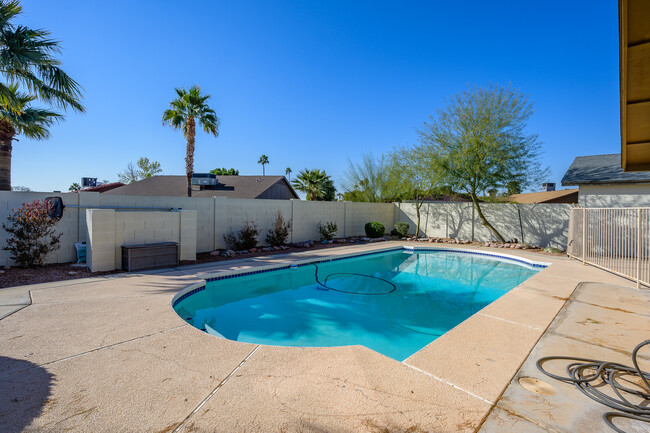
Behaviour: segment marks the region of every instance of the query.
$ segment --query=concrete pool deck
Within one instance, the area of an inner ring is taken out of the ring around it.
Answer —
[[[576,349],[562,340],[568,339],[595,358],[608,359],[615,352],[629,365],[624,353],[650,334],[650,320],[647,314],[650,292],[633,289],[635,283],[570,259],[515,250],[478,249],[552,264],[403,362],[399,362],[361,346],[310,348],[263,346],[220,339],[193,328],[175,314],[170,303],[177,291],[201,281],[200,276],[400,246],[399,241],[219,262],[148,273],[119,275],[0,290],[0,312],[21,308],[0,320],[0,432],[38,431],[271,432],[373,432],[576,431],[545,409],[562,410],[553,400],[539,413],[531,405],[540,401],[523,393],[510,382],[528,367],[529,361],[544,354]],[[617,296],[604,296],[608,289],[573,292],[582,281],[618,286]],[[577,409],[590,407],[587,397],[569,393],[567,398]]]

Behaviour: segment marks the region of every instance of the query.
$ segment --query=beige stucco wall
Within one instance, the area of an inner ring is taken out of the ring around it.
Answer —
[[[88,264],[92,272],[121,269],[122,259],[122,246],[164,242],[175,242],[179,244],[179,260],[195,260],[197,247],[196,222],[197,212],[193,210],[184,210],[176,212],[152,211],[120,211],[105,209],[86,209],[87,242]]]
[[[255,221],[260,231],[259,242],[265,244],[266,233],[272,225],[279,210],[284,219],[293,223],[289,241],[294,242],[319,239],[317,223],[335,222],[338,226],[337,236],[364,235],[364,225],[371,221],[381,221],[385,226],[388,233],[393,228],[395,215],[393,204],[338,202],[312,202],[300,200],[272,200],[230,199],[223,197],[199,198],[102,194],[95,192],[67,193],[21,192],[0,192],[0,221],[5,221],[11,209],[25,202],[52,196],[62,196],[65,205],[87,206],[83,208],[65,208],[64,215],[56,226],[63,234],[60,250],[48,257],[47,263],[63,263],[76,261],[75,242],[88,240],[87,212],[89,208],[116,211],[115,219],[124,226],[126,213],[138,214],[142,210],[125,208],[154,208],[191,210],[196,212],[195,228],[180,222],[181,236],[194,236],[196,247],[194,253],[206,252],[225,247],[223,235],[240,228],[245,219]],[[163,236],[164,228],[157,225],[159,218],[155,218],[148,222],[133,222],[134,226],[121,229],[133,235],[120,235],[112,247],[116,254],[122,242],[158,242]],[[0,250],[0,265],[11,265],[7,252]],[[7,234],[0,229],[0,244],[4,246]],[[188,257],[189,253],[183,248],[180,257]],[[156,214],[171,214],[160,209]]]
[[[579,205],[585,207],[650,207],[650,183],[643,184],[627,184],[605,185],[581,185],[579,188]]]
[[[481,208],[488,221],[508,240],[515,238],[519,241],[544,247],[549,246],[565,249],[567,244],[569,216],[570,210],[573,206],[569,204],[482,204]],[[421,210],[421,235],[483,241],[495,240],[493,234],[481,223],[472,203],[425,203]],[[395,213],[396,222],[408,222],[410,226],[410,233],[415,233],[417,219],[415,205],[411,203],[396,204]]]
[[[24,192],[0,191],[0,266],[13,264],[9,257],[9,253],[1,249],[6,245],[7,233],[1,228],[1,224],[7,222],[7,217],[12,213],[12,209],[19,207],[24,203],[31,202],[35,200],[41,200],[49,196],[62,196],[64,205],[77,205],[79,197],[75,194],[60,194],[36,192]],[[61,248],[57,251],[49,255],[46,259],[46,263],[58,263],[71,262],[76,260],[76,251],[74,247],[74,243],[79,237],[79,214],[77,209],[65,210],[62,218],[57,224],[57,230],[64,235],[61,238]]]

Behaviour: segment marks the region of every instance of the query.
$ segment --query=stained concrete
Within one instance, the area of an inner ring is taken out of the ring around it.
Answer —
[[[545,375],[537,369],[536,363],[539,358],[547,356],[570,356],[615,362],[632,366],[631,351],[636,345],[650,336],[650,292],[625,287],[591,283],[586,283],[579,286],[565,307],[555,319],[514,377],[494,409],[481,428],[480,432],[520,432],[524,433],[544,431],[565,433],[584,432],[608,432],[613,431],[602,421],[602,415],[609,409],[585,396],[572,385],[555,380]],[[551,395],[540,395],[524,389],[517,381],[522,377],[531,377],[544,381],[557,391]],[[620,419],[617,424],[629,433],[650,431],[648,424],[635,424]],[[567,361],[558,360],[545,363],[543,367],[553,374],[564,375]],[[644,350],[638,354],[640,366],[644,371],[650,371],[650,351]],[[601,392],[614,396],[606,387],[600,387]],[[637,312],[621,311],[621,309],[637,310]]]
[[[510,387],[501,395],[557,312],[582,280],[629,286],[633,283],[608,273],[562,257],[544,256],[523,251],[509,251],[505,253],[553,264],[420,351],[403,364],[360,346],[309,349],[251,345],[216,338],[189,326],[171,309],[171,298],[180,290],[208,275],[292,263],[334,255],[339,256],[396,247],[402,243],[382,243],[245,259],[151,272],[0,289],[0,307],[10,306],[8,300],[21,298],[20,309],[0,321],[0,432],[36,431],[250,431],[421,432],[474,431],[481,426],[488,430],[496,418],[506,431],[510,418],[522,419],[518,425],[551,427],[544,417],[554,417],[552,410],[524,420],[506,408]],[[589,310],[607,298],[607,285],[586,295],[578,291],[557,318],[565,318],[556,328],[567,334],[563,338],[574,341],[595,332],[613,339],[629,334],[629,339],[611,343],[617,351],[644,332],[643,325],[627,327],[626,314],[643,314],[644,298],[617,288],[616,301],[628,307],[609,305],[610,309]],[[590,317],[614,325],[615,331],[595,327],[597,323],[566,325]],[[511,398],[515,408],[521,403]]]

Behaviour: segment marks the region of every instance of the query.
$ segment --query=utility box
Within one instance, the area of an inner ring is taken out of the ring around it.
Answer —
[[[178,247],[178,243],[174,242],[163,242],[159,243],[132,245],[122,245],[122,269],[128,271],[135,271],[171,267],[178,266],[179,262]]]

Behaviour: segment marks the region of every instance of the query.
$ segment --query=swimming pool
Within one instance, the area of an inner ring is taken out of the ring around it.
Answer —
[[[542,269],[545,265],[470,251],[401,249],[314,263],[307,263],[275,270],[256,271],[245,275],[229,275],[209,281],[203,286],[177,295],[172,303],[175,311],[190,324],[213,335],[237,341],[278,346],[323,347],[354,345],[362,345],[397,360],[402,361]]]

